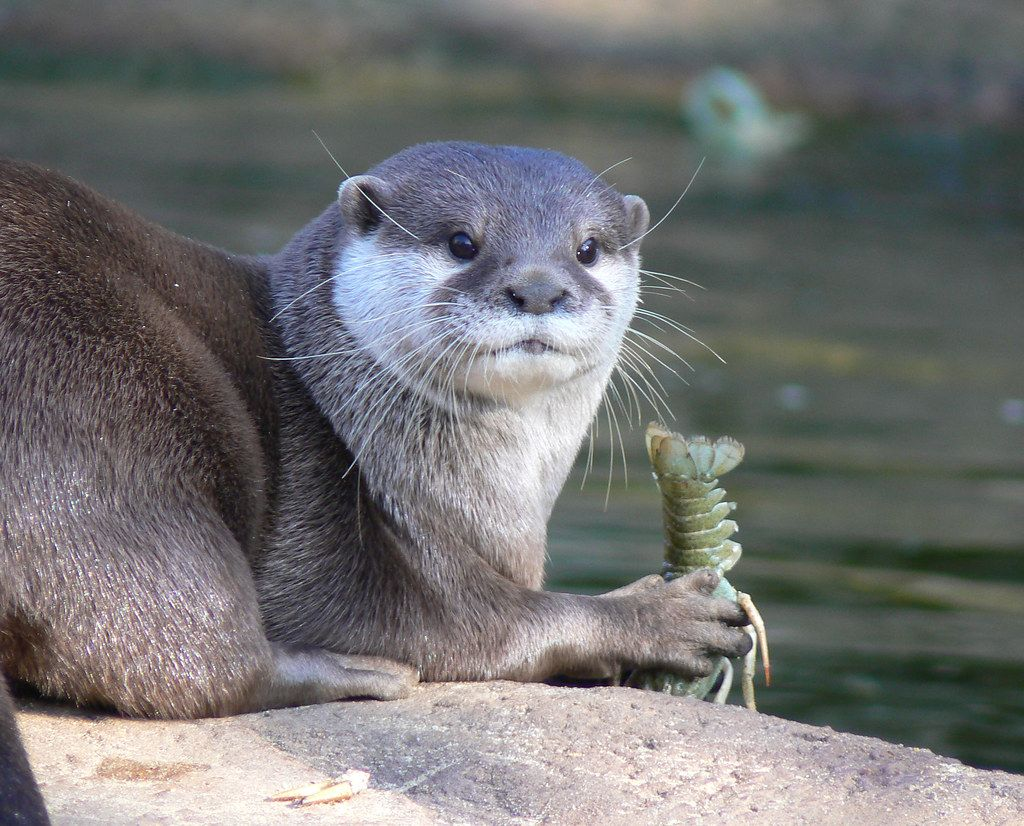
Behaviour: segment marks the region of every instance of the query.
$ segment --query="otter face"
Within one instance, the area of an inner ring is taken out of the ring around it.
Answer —
[[[338,314],[361,348],[410,387],[444,404],[466,395],[517,404],[583,377],[602,386],[611,370],[638,299],[638,239],[648,226],[648,211],[641,198],[619,195],[576,160],[548,151],[451,143],[413,146],[366,174],[345,181],[338,194],[347,236],[339,259],[333,299]]]

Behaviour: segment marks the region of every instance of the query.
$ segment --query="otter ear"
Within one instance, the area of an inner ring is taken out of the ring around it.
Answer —
[[[358,175],[346,179],[339,188],[338,201],[345,223],[361,234],[371,231],[378,225],[384,216],[391,187],[382,179],[369,175]]]
[[[628,239],[631,242],[643,235],[648,229],[650,217],[648,208],[644,200],[637,196],[627,194],[623,199],[626,212]]]

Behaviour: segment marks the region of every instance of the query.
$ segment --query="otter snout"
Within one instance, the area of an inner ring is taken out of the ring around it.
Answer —
[[[516,313],[539,315],[551,313],[557,310],[573,310],[579,302],[572,284],[556,273],[545,270],[532,270],[512,279],[505,284],[503,294],[508,306]]]

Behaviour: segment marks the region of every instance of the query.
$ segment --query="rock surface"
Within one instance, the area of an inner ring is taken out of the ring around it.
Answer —
[[[55,824],[270,824],[275,823],[444,824],[792,823],[899,823],[1015,824],[1024,822],[1024,777],[969,768],[928,752],[727,707],[618,688],[580,689],[506,683],[426,685],[404,701],[340,703],[195,722],[140,721],[87,714],[40,702],[23,702],[19,723]],[[371,788],[349,802],[298,809],[265,800],[272,793],[309,780],[326,779],[354,766],[371,771]]]

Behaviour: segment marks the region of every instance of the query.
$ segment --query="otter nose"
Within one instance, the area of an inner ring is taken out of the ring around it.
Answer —
[[[506,295],[514,307],[521,312],[539,315],[549,313],[559,308],[569,297],[569,291],[555,279],[546,274],[538,274],[508,286],[505,290]]]

